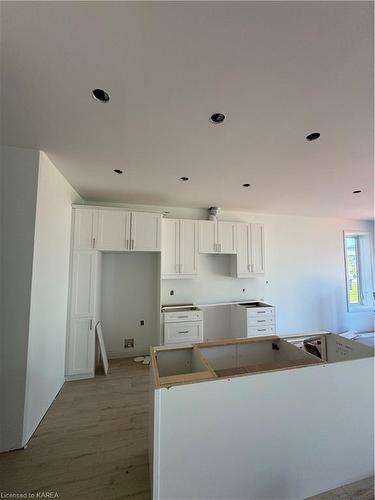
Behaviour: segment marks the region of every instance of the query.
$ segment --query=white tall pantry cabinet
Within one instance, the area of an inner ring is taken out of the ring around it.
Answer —
[[[67,339],[66,376],[68,380],[94,377],[95,371],[95,327],[100,318],[100,304],[101,256],[103,251],[119,251],[123,252],[144,251],[159,252],[161,245],[161,214],[138,212],[133,212],[123,209],[91,207],[73,207],[73,236],[71,258],[71,265],[68,332]]]

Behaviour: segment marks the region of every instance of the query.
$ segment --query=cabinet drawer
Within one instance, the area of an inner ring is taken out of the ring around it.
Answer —
[[[274,335],[275,333],[275,327],[273,326],[248,326],[247,331],[247,337],[253,336],[270,335]]]
[[[274,308],[272,307],[267,307],[263,308],[248,308],[247,311],[247,315],[248,321],[250,318],[268,316],[274,317]]]
[[[168,323],[171,322],[180,322],[195,321],[199,321],[203,319],[203,312],[199,310],[195,310],[197,311],[183,311],[165,312],[164,315],[164,322]]]
[[[247,322],[248,327],[259,326],[259,327],[270,326],[274,326],[274,316],[266,315],[263,316],[261,315],[257,316],[254,316],[248,317]]]
[[[169,323],[164,324],[164,344],[171,344],[185,342],[201,342],[203,339],[203,324],[202,320],[197,322],[191,322]]]

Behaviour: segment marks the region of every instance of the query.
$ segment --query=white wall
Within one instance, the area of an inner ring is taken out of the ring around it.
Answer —
[[[166,500],[193,499],[217,500],[238,499],[291,500],[304,499],[335,487],[369,477],[374,473],[374,364],[372,358],[340,362],[177,386],[155,390],[154,456],[154,481],[153,498]]]
[[[10,147],[1,147],[1,156],[2,187],[1,194],[1,235],[2,239],[1,260],[1,383],[1,405],[2,427],[0,435],[0,450],[19,448],[22,444],[22,432],[23,428],[27,353],[29,325],[34,235],[38,174],[39,153],[34,150]]]
[[[158,253],[150,252],[136,252],[132,253],[102,253],[101,321],[103,328],[103,332],[107,353],[110,358],[148,354],[150,345],[159,344],[158,339],[160,281],[160,258]],[[124,338],[135,338],[135,349],[124,349]],[[144,326],[139,325],[141,320],[145,322]]]
[[[1,158],[1,235],[2,239],[1,262],[1,415],[0,451],[22,447],[31,436],[64,381],[64,368],[70,245],[71,204],[81,199],[57,170],[45,154],[34,150],[3,146]]]
[[[29,439],[64,382],[67,309],[72,205],[80,200],[79,196],[51,162],[45,153],[41,152],[40,157],[36,215],[32,282],[27,367],[27,377],[24,430],[24,443]]]
[[[323,329],[339,332],[349,329],[355,329],[362,331],[373,329],[374,312],[348,312],[346,300],[343,229],[358,229],[372,231],[373,225],[369,222],[340,219],[252,214],[245,212],[223,212],[221,218],[225,220],[235,220],[261,222],[265,223],[266,274],[264,278],[236,279],[229,276],[230,262],[231,256],[201,255],[199,260],[200,274],[198,278],[191,280],[162,280],[161,304],[168,304],[189,302],[200,303],[262,298],[266,301],[276,306],[276,319],[277,333],[282,335],[297,332],[305,332]],[[196,210],[184,213],[185,217],[193,218],[199,216]],[[168,217],[176,216],[173,209],[169,209]],[[174,296],[169,295],[170,289],[174,289]]]

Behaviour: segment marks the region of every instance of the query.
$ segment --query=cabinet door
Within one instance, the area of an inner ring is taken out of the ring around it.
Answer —
[[[217,242],[219,246],[219,252],[229,254],[236,254],[236,223],[221,221],[217,221]]]
[[[217,242],[217,221],[199,221],[199,253],[218,253]]]
[[[161,247],[161,215],[159,214],[136,212],[132,212],[131,229],[131,250],[138,251],[160,251]]]
[[[94,251],[74,251],[73,254],[72,280],[72,284],[70,312],[72,317],[76,317],[93,316],[95,308],[95,291],[96,269],[97,256],[98,252]]]
[[[196,275],[198,272],[198,221],[190,220],[180,220],[180,271],[181,275]]]
[[[93,318],[75,318],[71,320],[70,325],[68,341],[68,352],[67,375],[84,375],[90,377],[94,376],[95,339],[94,323]]]
[[[251,260],[252,272],[255,274],[263,274],[265,270],[264,259],[264,226],[261,224],[255,223],[251,225]]]
[[[169,344],[189,342],[199,342],[203,341],[203,323],[199,321],[200,322],[196,322],[166,323],[164,326],[164,344]]]
[[[130,230],[131,212],[119,210],[105,210],[99,209],[98,226],[98,249],[101,250],[113,251],[120,250],[130,250]]]
[[[97,234],[97,221],[98,211],[95,209],[83,209],[75,208],[73,211],[74,222],[73,247],[78,250],[87,250],[95,248],[96,244]]]
[[[179,273],[179,229],[180,221],[176,219],[162,219],[162,233],[161,256],[161,271],[162,277],[168,277],[180,274]]]
[[[250,256],[249,252],[250,236],[250,226],[244,223],[242,224],[237,224],[236,230],[237,240],[237,276],[244,275],[248,275],[250,272]]]

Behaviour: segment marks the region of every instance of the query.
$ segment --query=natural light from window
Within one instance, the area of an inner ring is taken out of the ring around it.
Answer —
[[[370,237],[369,233],[359,232],[352,232],[344,231],[345,252],[346,282],[348,309],[350,311],[357,311],[373,307],[372,263],[370,243]]]

